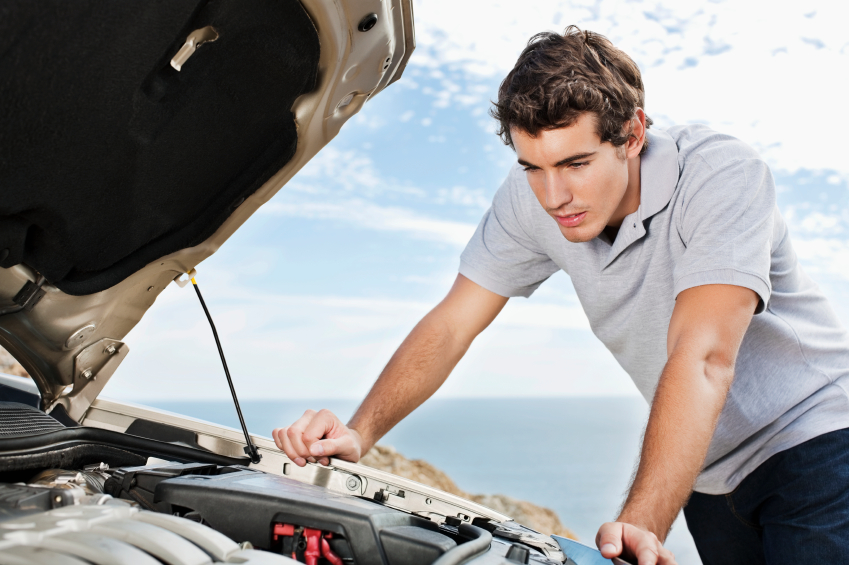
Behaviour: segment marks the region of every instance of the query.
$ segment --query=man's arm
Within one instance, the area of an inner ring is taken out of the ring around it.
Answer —
[[[687,289],[679,294],[670,323],[667,341],[668,359],[654,396],[643,443],[640,461],[633,484],[617,522],[603,524],[595,541],[605,557],[621,556],[638,560],[639,565],[674,563],[672,554],[661,545],[679,512],[692,492],[692,487],[702,467],[720,414],[733,379],[737,353],[759,300],[755,292],[747,288],[728,285],[706,285]]]
[[[417,324],[392,357],[347,426],[329,411],[308,411],[296,422],[287,428],[274,429],[273,436],[276,443],[296,464],[303,466],[307,461],[329,463],[329,455],[355,462],[395,425],[433,394],[443,383],[470,346],[475,337],[492,322],[505,305],[508,299],[483,288],[459,274],[447,296]]]

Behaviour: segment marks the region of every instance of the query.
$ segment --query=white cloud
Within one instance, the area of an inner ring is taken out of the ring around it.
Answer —
[[[821,273],[836,275],[849,283],[849,242],[842,240],[831,238],[794,239],[793,245],[800,260],[808,271],[813,274]]]
[[[260,209],[259,214],[344,222],[362,229],[405,233],[415,238],[464,246],[473,234],[477,224],[429,216],[414,210],[415,206],[430,202],[440,205],[450,204],[454,209],[463,207],[479,213],[490,205],[482,189],[472,189],[462,186],[435,190],[436,195],[430,195],[424,190],[382,177],[370,156],[358,150],[342,150],[330,146],[323,149],[275,198]],[[403,194],[407,206],[394,205],[396,198],[386,199],[386,195],[395,197]],[[444,143],[449,140],[444,136],[428,136],[428,142]]]
[[[329,191],[328,183],[331,179],[334,186],[338,186],[350,192],[365,193],[374,193],[386,187],[377,173],[373,161],[367,154],[353,150],[341,150],[331,145],[324,148],[289,182],[284,190],[300,189],[306,186],[313,191]]]
[[[545,30],[561,31],[569,23],[604,34],[636,59],[643,69],[647,92],[647,111],[662,125],[700,121],[751,143],[778,167],[792,171],[801,167],[849,172],[849,161],[842,156],[841,133],[849,128],[849,118],[839,112],[849,80],[849,42],[843,26],[849,14],[849,3],[819,0],[766,9],[760,0],[659,2],[614,0],[599,2],[544,0],[524,4],[519,11],[513,1],[497,0],[488,3],[421,0],[416,9],[418,49],[410,64],[434,70],[460,69],[470,81],[460,93],[452,81],[435,93],[437,105],[446,105],[468,95],[486,103],[471,87],[494,83],[510,69],[529,36]]]
[[[359,228],[383,231],[402,232],[416,238],[447,243],[463,247],[468,241],[476,228],[475,224],[432,218],[417,213],[412,210],[398,207],[382,206],[360,199],[352,199],[344,202],[323,203],[319,202],[270,202],[263,207],[260,213],[274,215],[346,222]]]
[[[440,189],[435,203],[442,204],[450,204],[456,206],[470,207],[481,211],[486,210],[490,205],[490,199],[486,198],[485,194],[483,189],[472,189],[462,186],[455,186],[450,189]]]
[[[393,179],[386,179],[379,172],[374,162],[367,152],[351,149],[341,150],[331,144],[321,150],[280,192],[284,195],[291,191],[310,194],[323,195],[325,200],[327,195],[334,193],[350,196],[354,194],[359,197],[374,198],[388,193],[410,195],[422,198],[427,194],[422,190]]]
[[[804,230],[813,233],[818,233],[822,234],[826,232],[837,233],[842,232],[842,219],[839,215],[831,214],[825,214],[818,212],[812,212],[804,217],[799,226]]]

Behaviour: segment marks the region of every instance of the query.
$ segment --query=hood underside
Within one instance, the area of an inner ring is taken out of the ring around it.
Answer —
[[[0,247],[3,253],[2,268],[24,263],[43,275],[53,286],[70,295],[92,294],[109,288],[156,259],[206,240],[238,206],[293,157],[297,146],[297,129],[291,108],[298,97],[315,89],[319,58],[319,38],[315,27],[298,0],[253,0],[249,5],[235,0],[219,0],[198,4],[197,0],[47,3],[24,0],[12,4],[2,19],[0,56],[0,172],[4,195],[0,203]],[[212,25],[218,38],[201,46],[177,72],[170,62],[192,32]]]
[[[122,340],[169,283],[204,260],[337,134],[342,125],[378,92],[399,78],[414,47],[410,0],[212,0],[35,2],[18,0],[0,6],[0,321],[0,343],[20,361],[39,386],[47,409],[61,405],[73,419],[83,414],[129,349]]]

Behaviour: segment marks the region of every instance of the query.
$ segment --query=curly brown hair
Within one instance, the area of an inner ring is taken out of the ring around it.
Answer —
[[[489,114],[499,122],[497,133],[505,144],[515,149],[511,135],[511,127],[535,137],[540,131],[570,126],[583,114],[589,112],[595,114],[598,132],[602,142],[611,142],[616,148],[626,143],[632,134],[632,128],[625,129],[624,124],[633,118],[637,108],[644,108],[644,89],[639,68],[629,56],[617,48],[603,35],[569,26],[562,35],[552,32],[543,32],[533,36],[510,72],[499,86],[498,98]],[[646,117],[647,128],[652,124],[651,118]]]

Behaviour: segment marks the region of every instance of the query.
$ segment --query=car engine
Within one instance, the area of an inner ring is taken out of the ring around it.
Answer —
[[[233,563],[302,563],[309,565],[456,565],[473,559],[477,564],[552,565],[561,563],[522,541],[501,524],[477,518],[472,524],[450,517],[440,522],[386,505],[380,495],[370,498],[341,492],[238,464],[209,461],[215,457],[187,446],[157,442],[128,434],[81,428],[66,428],[34,407],[8,401],[0,403],[0,564],[38,563],[63,564],[165,563],[172,564]],[[150,454],[155,447],[173,449],[180,456],[171,461]],[[199,461],[187,461],[186,454],[194,452]],[[391,496],[404,497],[403,490]]]

